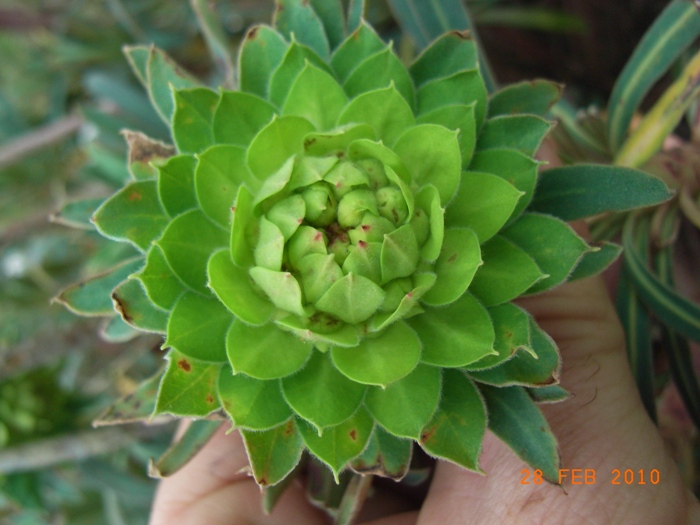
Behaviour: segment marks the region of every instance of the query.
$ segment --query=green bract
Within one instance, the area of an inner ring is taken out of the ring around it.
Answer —
[[[557,348],[528,313],[509,302],[522,295],[545,291],[565,281],[590,247],[560,219],[528,210],[536,186],[538,162],[532,158],[551,125],[543,116],[560,91],[548,83],[523,84],[488,97],[479,70],[474,42],[467,33],[446,33],[407,68],[388,45],[363,21],[345,39],[340,6],[316,11],[321,2],[281,1],[275,28],[261,25],[249,31],[241,47],[238,71],[240,91],[211,91],[180,71],[160,50],[133,47],[127,51],[158,112],[170,126],[177,153],[139,134],[131,134],[131,182],[98,208],[92,220],[103,235],[133,244],[144,256],[60,296],[79,313],[103,315],[111,308],[106,294],[110,293],[125,321],[139,329],[164,333],[168,364],[160,384],[154,413],[204,416],[221,409],[243,433],[254,475],[261,485],[276,485],[292,471],[306,448],[337,475],[347,467],[400,479],[408,469],[413,440],[430,454],[479,472],[478,456],[487,424],[549,480],[557,482],[558,450],[547,424],[527,393],[534,388],[544,392],[537,399],[560,400],[566,393],[556,387],[561,363]],[[521,102],[528,95],[539,101],[532,106]]]

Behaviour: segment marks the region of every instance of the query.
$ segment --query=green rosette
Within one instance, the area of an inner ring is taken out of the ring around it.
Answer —
[[[255,479],[264,486],[279,484],[295,469],[305,450],[326,465],[336,479],[347,469],[400,479],[407,473],[414,442],[431,455],[478,472],[482,439],[488,426],[546,479],[556,483],[559,458],[556,442],[533,399],[562,400],[567,394],[557,386],[561,364],[556,345],[527,312],[511,303],[517,297],[546,291],[565,282],[591,248],[561,219],[531,210],[540,165],[533,156],[552,125],[543,116],[560,92],[547,82],[519,85],[489,96],[481,75],[474,42],[467,33],[452,32],[438,39],[407,67],[367,23],[361,22],[347,35],[340,3],[284,0],[273,25],[251,28],[239,49],[237,91],[215,91],[200,85],[157,49],[131,48],[126,51],[160,115],[171,126],[174,150],[138,134],[138,157],[131,164],[132,180],[97,209],[92,220],[102,235],[134,245],[143,255],[106,274],[63,293],[60,299],[81,314],[108,315],[114,302],[124,321],[137,329],[164,334],[168,360],[159,385],[154,414],[206,417],[222,413],[243,434]]]

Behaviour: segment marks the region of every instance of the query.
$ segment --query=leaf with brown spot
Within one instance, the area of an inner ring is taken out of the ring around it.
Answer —
[[[216,388],[219,372],[222,365],[200,361],[183,355],[174,350],[170,350],[166,358],[169,364],[161,382],[154,414],[169,413],[178,416],[205,416],[220,407],[217,395]]]
[[[336,426],[323,429],[323,434],[319,436],[317,429],[308,423],[299,420],[297,426],[308,449],[317,457],[331,468],[337,481],[339,473],[346,467],[348,462],[360,454],[364,449],[370,437],[375,422],[365,409],[361,408],[354,415],[344,422]]]
[[[275,485],[284,479],[298,464],[304,449],[304,444],[300,434],[297,430],[294,420],[291,419],[270,430],[258,432],[244,430],[240,431],[243,438],[250,463],[256,482],[263,487]]]
[[[121,133],[124,137],[127,143],[128,149],[128,165],[130,173],[135,180],[145,180],[157,178],[157,169],[151,165],[151,161],[156,163],[167,159],[175,154],[175,148],[172,146],[151,138],[140,132],[125,129]]]
[[[159,384],[164,371],[162,370],[155,375],[141,383],[135,391],[123,397],[112,405],[95,420],[93,422],[94,427],[128,423],[148,420],[155,408]]]
[[[421,434],[420,444],[425,451],[433,456],[453,462],[472,471],[481,472],[478,461],[486,425],[486,413],[483,401],[476,387],[462,371],[451,369],[444,369],[443,377],[442,399],[432,419],[424,428]]]
[[[377,475],[399,481],[407,474],[411,462],[413,441],[396,437],[388,433],[376,424],[374,430],[363,453],[349,464],[356,473],[371,475]]]
[[[115,309],[127,323],[136,328],[143,331],[159,333],[165,333],[168,320],[168,316],[167,312],[156,307],[153,304],[149,299],[140,281],[134,279],[130,279],[125,281],[115,288],[112,294]]]

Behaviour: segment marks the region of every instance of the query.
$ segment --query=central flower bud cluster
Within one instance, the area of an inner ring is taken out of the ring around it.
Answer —
[[[419,265],[421,248],[428,238],[430,226],[426,212],[415,205],[412,191],[391,168],[374,158],[348,159],[335,156],[296,158],[286,188],[260,203],[261,216],[258,220],[257,240],[253,240],[255,265],[250,271],[251,277],[274,304],[280,309],[303,318],[305,326],[319,333],[328,333],[339,329],[343,323],[355,324],[365,322],[377,313],[390,313],[396,311],[402,301],[415,287],[412,277]],[[300,297],[295,297],[298,286]]]

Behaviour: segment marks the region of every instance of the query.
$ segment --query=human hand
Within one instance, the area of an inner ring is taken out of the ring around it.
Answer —
[[[486,477],[445,462],[438,462],[428,495],[418,511],[412,503],[390,498],[379,489],[366,503],[363,523],[375,525],[491,524],[496,523],[551,524],[667,524],[700,523],[700,504],[683,485],[678,469],[666,450],[660,434],[647,415],[639,399],[626,359],[622,329],[600,276],[567,284],[519,303],[536,317],[538,324],[556,340],[564,357],[561,384],[575,396],[563,403],[541,406],[561,449],[563,467],[570,469],[564,483],[565,492],[552,484],[535,484],[531,469],[490,432],[485,437],[480,463]],[[263,514],[259,489],[253,479],[243,472],[248,462],[239,433],[226,434],[223,427],[193,460],[173,476],[160,483],[151,518],[150,525],[249,525],[327,525],[327,516],[307,502],[301,483],[293,482],[270,515]],[[587,469],[596,475],[594,484],[569,484],[572,469]],[[635,472],[635,484],[627,485],[621,476],[619,485],[613,484],[614,470]],[[659,472],[659,482],[653,485],[648,477],[653,468]],[[643,470],[645,484],[640,484],[639,472]],[[524,485],[525,471],[530,473]]]

